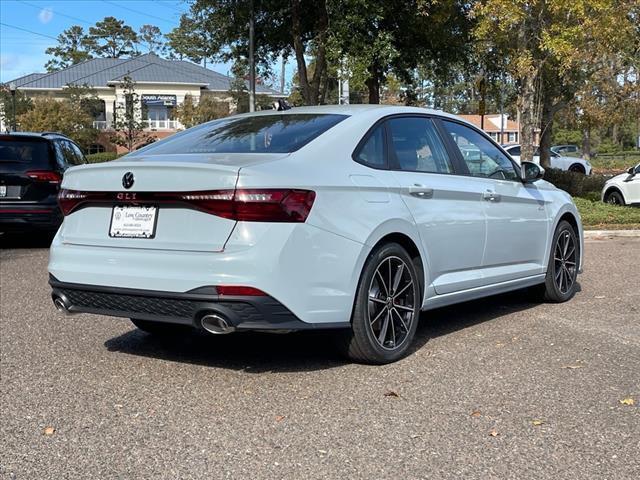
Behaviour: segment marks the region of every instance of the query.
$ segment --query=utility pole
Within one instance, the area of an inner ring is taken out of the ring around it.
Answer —
[[[254,4],[253,0],[250,0],[250,8],[249,31],[249,112],[255,112],[255,82],[256,84],[255,71],[254,46]]]
[[[9,87],[12,99],[12,128],[13,132],[17,132],[16,115],[16,92],[17,88],[16,84],[13,82],[9,84]]]
[[[284,51],[283,50],[282,57],[281,67],[280,86],[280,91],[283,95],[284,94],[285,86],[285,71],[286,59]]]
[[[501,145],[506,143],[508,143],[504,141],[504,104],[503,100],[504,88],[504,74],[502,74],[501,79],[499,99],[500,103],[500,143]]]

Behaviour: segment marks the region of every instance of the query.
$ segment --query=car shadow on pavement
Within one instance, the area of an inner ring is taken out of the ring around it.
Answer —
[[[135,329],[105,341],[105,346],[109,351],[218,368],[246,371],[250,373],[312,371],[328,369],[345,365],[350,363],[340,355],[335,347],[334,341],[336,332],[295,332],[286,335],[250,332],[219,336],[194,331],[167,338],[152,336]],[[535,307],[538,303],[532,302],[527,290],[521,290],[422,313],[411,353],[423,348],[430,339],[459,331],[474,325],[499,318],[505,315]]]
[[[22,233],[0,233],[0,249],[32,249],[49,248],[55,234],[51,232],[33,231],[34,232]]]

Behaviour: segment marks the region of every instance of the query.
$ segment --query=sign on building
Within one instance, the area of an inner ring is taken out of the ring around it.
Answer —
[[[142,103],[146,105],[157,105],[172,106],[176,106],[177,102],[176,95],[160,94],[142,94],[141,99]]]

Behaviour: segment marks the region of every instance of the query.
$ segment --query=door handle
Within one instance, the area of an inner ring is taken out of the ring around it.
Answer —
[[[417,198],[424,199],[429,199],[433,197],[434,191],[432,188],[425,187],[421,185],[416,185],[408,187],[409,194]]]
[[[487,191],[483,193],[482,198],[487,201],[493,202],[497,202],[501,200],[501,195],[496,193],[492,191]]]

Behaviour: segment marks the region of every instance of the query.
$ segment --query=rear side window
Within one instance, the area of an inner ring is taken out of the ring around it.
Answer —
[[[375,168],[386,168],[385,141],[385,132],[384,127],[381,123],[370,133],[355,155],[354,159],[359,163]]]
[[[520,156],[521,154],[521,147],[517,146],[518,147],[515,147],[508,149],[508,153],[513,156]]]
[[[6,138],[0,139],[0,163],[4,169],[13,169],[18,170],[26,168],[41,168],[46,169],[50,168],[49,155],[49,145],[47,141],[36,139]]]
[[[154,155],[202,153],[289,153],[299,149],[346,118],[346,115],[326,114],[275,114],[225,119],[205,124],[188,131],[181,135],[144,149],[144,153]]]
[[[419,117],[392,118],[387,122],[391,139],[391,152],[395,157],[396,168],[400,170],[428,173],[452,173],[453,169],[444,146],[441,141],[430,119]]]

